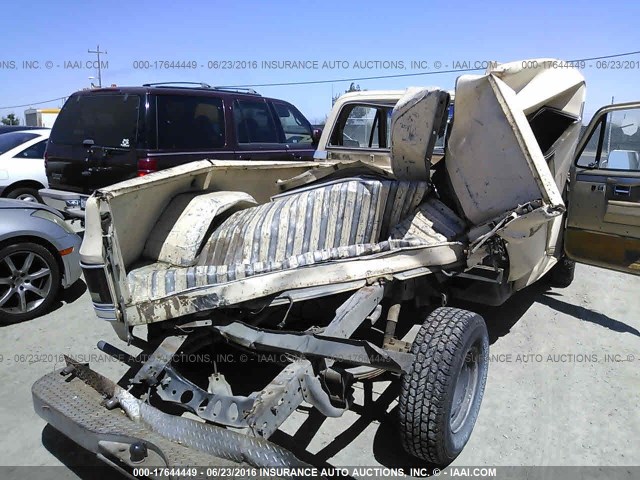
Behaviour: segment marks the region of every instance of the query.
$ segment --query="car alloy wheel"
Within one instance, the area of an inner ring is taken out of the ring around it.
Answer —
[[[60,286],[60,271],[57,261],[51,252],[41,245],[26,242],[7,246],[0,249],[0,320],[10,323],[31,319],[39,315],[47,309],[55,299]]]

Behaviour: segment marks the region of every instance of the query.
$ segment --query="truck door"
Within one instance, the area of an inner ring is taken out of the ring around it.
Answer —
[[[629,273],[640,275],[640,102],[607,106],[599,110],[595,115],[578,145],[576,159],[572,168],[569,190],[567,223],[565,235],[565,251],[569,257],[579,262]]]

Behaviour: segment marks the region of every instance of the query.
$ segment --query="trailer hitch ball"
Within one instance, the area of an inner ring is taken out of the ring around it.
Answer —
[[[146,443],[142,442],[137,442],[130,445],[129,449],[130,457],[131,462],[135,463],[139,463],[143,461],[148,455],[148,451]]]

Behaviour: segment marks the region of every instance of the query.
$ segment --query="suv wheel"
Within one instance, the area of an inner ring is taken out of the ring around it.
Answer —
[[[52,253],[42,246],[34,243],[26,242],[7,246],[0,249],[0,321],[7,323],[14,323],[34,318],[45,312],[50,306],[56,297],[60,286],[60,272],[58,264]]]
[[[43,203],[41,198],[38,193],[38,189],[23,187],[21,188],[17,188],[11,191],[7,194],[7,198],[22,200],[26,201],[39,203]]]

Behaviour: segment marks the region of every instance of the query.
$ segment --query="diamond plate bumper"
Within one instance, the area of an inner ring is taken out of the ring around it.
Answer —
[[[234,478],[253,478],[249,473],[253,467],[247,463],[240,463],[217,457],[195,448],[191,448],[171,440],[152,430],[152,427],[142,422],[134,422],[119,408],[108,410],[104,405],[105,397],[74,374],[64,376],[62,369],[43,376],[31,387],[35,412],[55,428],[84,448],[96,454],[100,459],[133,478],[131,468],[147,468],[162,467],[177,468],[198,467],[199,475],[183,478],[211,478],[211,470],[207,471],[207,467],[231,467],[223,470]],[[148,450],[148,456],[138,463],[132,460],[129,451],[129,446],[138,442],[144,442]],[[283,449],[269,442],[271,453]],[[202,429],[210,426],[201,423]],[[222,432],[234,433],[221,428]],[[263,455],[265,450],[259,450],[259,454]],[[152,479],[160,476],[149,475]],[[159,410],[157,415],[164,415]],[[178,475],[172,478],[182,478]]]

